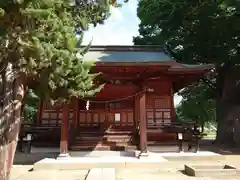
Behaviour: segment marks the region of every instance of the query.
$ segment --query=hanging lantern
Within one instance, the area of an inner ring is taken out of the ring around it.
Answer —
[[[90,104],[88,100],[86,103],[86,110],[90,110],[89,109]]]

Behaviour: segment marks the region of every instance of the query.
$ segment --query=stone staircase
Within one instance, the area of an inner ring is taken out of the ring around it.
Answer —
[[[120,151],[131,150],[135,150],[137,149],[136,144],[136,140],[132,131],[133,130],[119,129],[109,129],[104,131],[98,130],[88,131],[90,130],[79,130],[75,138],[70,147],[70,150],[75,151],[90,151],[94,150],[103,151]]]

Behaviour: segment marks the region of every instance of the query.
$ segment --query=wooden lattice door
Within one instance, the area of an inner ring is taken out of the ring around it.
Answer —
[[[147,124],[149,127],[152,126],[157,126],[165,124],[170,124],[171,122],[172,117],[171,116],[171,104],[170,97],[166,96],[158,96],[156,97],[151,97],[147,98]]]
[[[132,126],[133,124],[133,102],[132,100],[130,101],[125,101],[110,103],[99,104],[99,103],[94,105],[90,103],[90,107],[89,110],[80,110],[79,114],[79,126],[92,126],[96,127],[96,126],[100,127],[119,126],[117,127],[126,126]]]
[[[107,118],[108,124],[116,127],[131,126],[133,126],[133,100],[128,100],[124,101],[112,103],[109,103],[108,110],[108,116]]]

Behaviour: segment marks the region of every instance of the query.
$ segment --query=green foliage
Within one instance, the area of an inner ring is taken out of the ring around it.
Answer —
[[[239,33],[240,35],[240,29],[236,24],[240,24],[240,20],[239,16],[240,12],[240,2],[237,0],[221,0],[216,1],[208,0],[201,1],[161,0],[140,0],[138,10],[138,15],[141,21],[139,28],[140,35],[134,38],[134,44],[165,44],[168,51],[170,53],[181,62],[193,63],[239,63],[240,51],[239,46],[240,42]]]
[[[14,64],[14,68],[18,74],[24,75],[26,80],[26,86],[34,90],[37,95],[42,98],[49,99],[54,103],[61,103],[67,101],[73,97],[80,97],[92,96],[101,90],[102,86],[93,86],[92,80],[99,74],[91,74],[90,70],[93,64],[89,65],[89,63],[83,62],[76,54],[84,55],[87,51],[90,45],[78,52],[76,48],[81,42],[83,35],[83,31],[87,29],[90,24],[96,25],[103,22],[109,15],[109,5],[111,4],[109,0],[94,1],[82,0],[0,0],[0,54],[1,60],[0,64],[3,66],[10,62]],[[81,39],[76,38],[76,31],[80,29],[81,33]]]
[[[208,91],[213,90],[206,85],[206,84],[201,81],[200,82],[189,86],[178,93],[183,97],[183,99],[180,105],[176,108],[176,112],[178,117],[181,121],[196,121],[199,125],[203,125],[207,122],[215,122],[216,120],[216,103],[214,99],[208,97],[210,92]]]
[[[139,26],[139,36],[133,38],[134,44],[139,45],[147,44],[150,45],[165,45],[167,52],[177,60],[182,63],[199,64],[211,63],[221,68],[227,66],[232,66],[239,64],[240,54],[240,29],[238,25],[240,22],[240,1],[236,0],[218,0],[214,1],[210,0],[205,0],[201,1],[197,0],[193,0],[189,1],[185,0],[139,0],[138,17],[140,18],[141,22]],[[210,120],[214,117],[213,112],[215,109],[215,102],[211,99],[216,97],[217,93],[223,86],[222,84],[216,88],[216,80],[219,74],[218,68],[216,69],[213,76],[212,75],[203,81],[184,89],[184,91],[180,93],[184,98],[182,104],[177,110],[181,117],[192,119],[198,117],[199,121],[205,121],[207,116]]]
[[[23,107],[23,111],[24,119],[25,123],[34,123],[34,120],[35,122],[37,115],[36,117],[37,113],[37,106],[39,102],[39,98],[34,93],[32,89],[29,89],[24,100],[23,105],[24,103]]]

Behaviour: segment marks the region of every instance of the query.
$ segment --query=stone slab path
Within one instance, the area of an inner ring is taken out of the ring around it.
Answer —
[[[227,177],[226,179],[226,176],[218,177],[191,177],[186,175],[179,171],[164,171],[157,169],[146,169],[139,171],[139,169],[133,170],[132,168],[131,170],[127,169],[118,169],[116,173],[116,180],[160,180],[158,179],[167,180],[240,180],[240,177]]]
[[[114,180],[116,179],[115,170],[114,168],[93,168],[95,169],[91,169],[88,174],[86,178],[86,180],[99,180],[97,179],[102,180]]]
[[[219,177],[192,177],[188,176],[180,171],[184,169],[184,164],[214,163],[218,163],[229,164],[234,166],[240,169],[240,155],[229,155],[224,157],[224,159],[220,160],[189,161],[185,160],[176,160],[168,162],[164,162],[160,163],[158,167],[138,168],[140,167],[132,168],[116,168],[118,169],[110,168],[93,168],[90,172],[88,169],[84,170],[45,170],[31,171],[34,165],[14,165],[11,172],[11,180],[43,180],[47,178],[49,180],[87,180],[112,180],[116,177],[117,180],[157,180],[161,179],[174,180],[226,180],[224,179],[231,180],[240,180],[240,177],[223,177],[225,176]]]
[[[85,180],[89,170],[84,170],[66,171],[57,171],[53,170],[47,171],[49,170],[39,171],[32,171],[31,172],[32,168],[31,166],[25,167],[27,166],[17,166],[13,167],[10,177],[10,180],[45,180],[43,179],[52,180]]]

